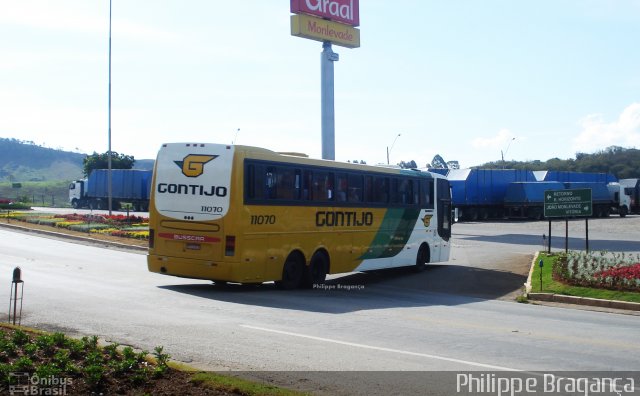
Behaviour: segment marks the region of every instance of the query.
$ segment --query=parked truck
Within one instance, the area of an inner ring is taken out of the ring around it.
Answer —
[[[630,200],[629,213],[636,214],[640,214],[640,179],[636,178],[630,179],[621,179],[619,182],[624,189],[626,195],[630,196]]]
[[[611,204],[610,208],[612,213],[617,213],[620,217],[624,217],[631,212],[632,202],[632,197],[629,190],[625,186],[620,183],[616,182],[606,184],[610,194]]]
[[[526,218],[538,220],[544,218],[544,192],[548,190],[583,189],[590,189],[592,197],[592,217],[606,217],[615,212],[624,218],[629,212],[630,197],[619,183],[583,182],[571,182],[563,183],[555,181],[539,181],[535,182],[512,183],[508,186],[504,201],[506,216],[510,218]]]
[[[148,170],[124,169],[112,169],[111,195],[112,199],[112,209],[117,210],[125,203],[130,203],[135,211],[147,211],[149,206],[150,187],[152,178],[152,171]],[[109,195],[108,178],[109,169],[97,169],[92,171],[87,179],[73,181],[69,186],[69,201],[73,208],[108,209],[108,199]]]
[[[610,191],[607,184],[600,182],[569,182],[564,184],[567,189],[591,189],[592,203],[592,217],[608,217],[612,212],[619,213],[619,204],[614,199],[613,195]]]

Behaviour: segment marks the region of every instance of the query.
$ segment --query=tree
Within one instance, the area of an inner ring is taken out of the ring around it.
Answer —
[[[418,166],[414,160],[411,160],[411,161],[404,162],[406,161],[401,161],[398,165],[403,169],[417,169]]]
[[[450,169],[460,169],[460,166],[458,161],[457,160],[447,161],[446,166]]]
[[[431,168],[440,169],[447,169],[447,164],[445,160],[438,154],[436,154],[433,158],[430,166]]]
[[[108,169],[108,152],[100,154],[95,152],[92,154],[86,156],[83,160],[83,174],[87,178],[94,169]],[[111,156],[112,169],[132,169],[135,162],[134,157],[130,155],[120,154],[116,152],[112,151]]]

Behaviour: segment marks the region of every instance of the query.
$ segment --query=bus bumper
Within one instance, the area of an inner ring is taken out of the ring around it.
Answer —
[[[233,263],[216,262],[209,260],[204,260],[181,258],[149,254],[147,257],[148,270],[151,272],[180,277],[203,279],[217,281],[242,282],[242,279],[238,279],[234,276]]]

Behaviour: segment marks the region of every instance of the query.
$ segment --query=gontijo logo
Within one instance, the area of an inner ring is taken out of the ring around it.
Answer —
[[[174,161],[181,169],[183,174],[188,177],[197,177],[203,174],[204,169],[204,165],[217,157],[217,155],[207,155],[189,154],[181,161]]]

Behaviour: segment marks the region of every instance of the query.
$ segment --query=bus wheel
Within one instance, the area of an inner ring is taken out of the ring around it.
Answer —
[[[300,286],[301,284],[304,272],[304,260],[300,254],[292,253],[288,257],[283,266],[282,280],[275,282],[277,287],[281,289],[288,290],[294,289]]]
[[[305,272],[303,280],[303,288],[312,288],[314,284],[324,284],[328,270],[329,265],[327,256],[324,252],[318,251],[311,258],[309,267],[305,268]]]
[[[416,260],[416,263],[414,268],[415,272],[421,272],[425,270],[426,268],[427,263],[429,263],[430,259],[430,253],[429,248],[427,244],[422,244],[419,249]]]

